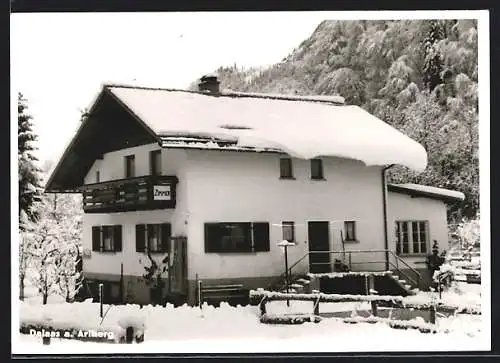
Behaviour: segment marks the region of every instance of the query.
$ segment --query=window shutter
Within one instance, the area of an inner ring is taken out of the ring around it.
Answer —
[[[100,246],[101,234],[101,230],[99,226],[93,226],[92,229],[92,251],[97,251],[98,253],[101,249]]]
[[[257,222],[253,224],[253,231],[254,247],[254,251],[259,252],[266,251],[270,251],[269,225],[269,222]]]
[[[205,252],[216,252],[220,251],[221,238],[220,227],[219,223],[205,223]]]
[[[161,251],[164,252],[168,252],[169,240],[171,236],[171,224],[169,223],[165,223],[161,224]]]
[[[136,252],[144,252],[145,250],[145,225],[143,224],[138,224],[140,225],[136,225]]]
[[[114,225],[113,228],[113,233],[114,247],[115,251],[120,252],[122,251],[122,226],[120,225]]]

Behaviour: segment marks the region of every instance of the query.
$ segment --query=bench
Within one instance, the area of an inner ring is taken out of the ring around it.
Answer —
[[[232,284],[204,285],[200,280],[198,286],[200,290],[199,296],[199,300],[203,303],[205,302],[211,305],[218,305],[222,301],[227,301],[230,305],[242,304],[240,305],[248,304],[249,296],[249,290],[244,288],[243,284]]]

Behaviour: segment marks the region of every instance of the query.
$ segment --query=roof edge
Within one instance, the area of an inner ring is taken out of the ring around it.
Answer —
[[[462,192],[455,191],[463,196],[455,196],[438,193],[434,192],[415,189],[411,188],[411,187],[399,184],[395,184],[389,183],[387,185],[388,191],[408,195],[414,197],[425,197],[430,199],[434,199],[441,200],[445,202],[456,202],[463,201],[465,197]],[[451,191],[453,190],[446,189],[445,190]]]
[[[336,95],[293,95],[268,93],[246,92],[232,91],[234,90],[226,89],[222,90],[216,94],[211,94],[204,92],[193,90],[171,88],[155,87],[135,85],[120,83],[107,82],[102,84],[102,88],[123,88],[144,90],[172,92],[181,92],[216,97],[244,98],[242,97],[254,98],[280,100],[306,102],[313,102],[329,104],[340,106],[345,105],[345,101],[344,97]]]
[[[55,176],[59,170],[64,160],[68,155],[69,151],[76,141],[86,124],[89,118],[85,117],[76,130],[73,136],[69,142],[63,150],[61,156],[57,159],[57,163],[55,165],[50,171],[46,180],[44,187],[44,193],[56,193],[61,192],[55,188],[51,188],[51,185]],[[102,97],[104,93],[104,86],[102,86],[100,90],[94,98],[88,109],[87,114],[91,114],[94,110],[98,102]]]

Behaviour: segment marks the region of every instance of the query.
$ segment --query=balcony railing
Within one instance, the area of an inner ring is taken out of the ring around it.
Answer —
[[[176,185],[178,181],[177,176],[142,176],[132,178],[116,180],[101,183],[87,184],[82,187],[83,197],[83,208],[85,213],[103,213],[158,209],[175,208],[176,200]]]

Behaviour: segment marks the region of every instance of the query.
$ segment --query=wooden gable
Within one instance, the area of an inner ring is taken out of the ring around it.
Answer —
[[[79,192],[85,177],[96,159],[100,159],[106,153],[126,148],[158,142],[158,139],[152,130],[148,127],[114,95],[104,87],[97,99],[80,127],[50,176],[45,188],[45,192]]]

